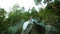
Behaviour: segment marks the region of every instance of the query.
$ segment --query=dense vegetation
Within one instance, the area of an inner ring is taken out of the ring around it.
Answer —
[[[11,9],[8,15],[7,14],[7,13],[4,9],[0,8],[0,33],[4,32],[4,31],[8,30],[8,29],[11,25],[14,26],[18,23],[22,24],[21,21],[23,21],[23,23],[28,20],[30,16],[33,16],[33,18],[38,18],[38,21],[41,17],[42,19],[40,20],[45,21],[46,25],[48,23],[53,26],[57,28],[55,29],[58,29],[60,32],[60,0],[56,0],[53,2],[49,3],[51,0],[47,1],[49,0],[45,0],[44,3],[48,3],[46,7],[47,8],[43,9],[41,8],[38,13],[37,9],[36,11],[34,7],[30,10],[32,12],[30,13],[28,9],[28,11],[24,11],[24,8],[17,9],[20,7],[17,5],[15,5],[12,10]],[[40,4],[41,0],[35,0],[36,5]],[[17,33],[21,32],[22,28],[21,30],[22,26],[21,25],[17,31]],[[8,16],[8,18],[5,17]],[[40,21],[39,20],[39,22],[40,22]]]

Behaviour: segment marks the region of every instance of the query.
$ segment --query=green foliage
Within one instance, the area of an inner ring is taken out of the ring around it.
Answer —
[[[6,25],[5,21],[5,19],[6,11],[4,9],[0,8],[0,33],[5,30],[6,26],[5,23]]]
[[[33,16],[33,18],[37,18],[39,16],[37,10],[33,7],[31,11],[31,16]]]
[[[34,7],[31,9],[31,13],[28,12],[30,11],[23,11],[25,10],[23,6],[20,10],[19,8],[21,8],[17,5],[14,5],[14,6],[11,11],[8,15],[8,18],[5,18],[6,14],[6,11],[4,9],[0,9],[0,33],[7,29],[10,25],[15,25],[23,20],[27,21],[27,19],[28,21],[31,15],[33,18],[38,18],[38,20],[40,20],[41,17],[43,22],[44,20],[45,22],[50,24],[54,26],[59,30],[60,30],[60,9],[59,11],[60,7],[60,1],[57,1],[55,0],[55,2],[51,3],[52,5],[51,7],[50,4],[47,5],[45,9],[42,9],[38,12]],[[36,4],[39,4],[41,1],[42,0],[35,0]],[[46,0],[44,1],[48,2]],[[17,33],[19,33],[18,31]],[[50,1],[51,0],[49,0],[49,1]],[[52,7],[53,7],[53,8],[52,9]],[[54,8],[55,8],[55,9],[54,10]],[[58,11],[55,11],[56,10]],[[39,22],[40,22],[41,21],[39,21]],[[20,29],[19,30],[20,32]]]
[[[60,7],[60,1],[58,0],[54,0],[54,2],[50,3],[49,2],[52,0],[44,0],[45,3],[48,3],[46,7],[45,9],[41,9],[39,13],[39,17],[40,17],[44,18],[42,19],[50,23],[54,23],[55,23],[55,27],[60,30],[60,26],[59,28],[60,24],[59,26],[60,22],[60,9],[59,11]],[[35,4],[41,4],[39,3],[43,0],[35,0]],[[52,25],[53,25],[54,24],[52,24]]]
[[[39,11],[39,16],[43,18],[43,20],[44,20],[48,23],[52,23],[53,22],[54,23],[57,19],[58,21],[58,16],[54,14],[56,14],[57,13],[52,10],[48,9],[41,10],[43,9],[41,9],[40,13]],[[53,23],[53,25],[54,25],[54,24]]]
[[[17,12],[13,12],[9,13],[9,19],[8,17],[9,22],[14,24],[15,23],[21,20],[20,16],[21,17],[23,16],[19,14],[21,14],[20,11],[15,11]]]
[[[30,13],[28,12],[24,12],[23,17],[24,20],[28,20],[30,16]]]

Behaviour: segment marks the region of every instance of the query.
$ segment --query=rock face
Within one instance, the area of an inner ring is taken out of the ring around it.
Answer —
[[[51,30],[46,34],[60,34],[60,32],[55,30]]]
[[[35,24],[33,24],[32,28],[29,33],[29,34],[45,34],[45,28],[43,26]],[[42,33],[42,32],[43,32],[44,33]]]

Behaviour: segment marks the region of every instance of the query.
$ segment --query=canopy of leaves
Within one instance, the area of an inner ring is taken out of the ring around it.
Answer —
[[[39,18],[36,20],[39,20],[39,24],[41,20],[44,21],[45,21],[46,24],[49,24],[55,26],[59,31],[60,29],[60,1],[56,0],[54,0],[56,1],[48,4],[47,5],[45,9],[38,10],[40,11],[38,12],[34,7],[31,9],[31,13],[28,12],[30,11],[24,11],[24,8],[19,9],[17,8],[21,8],[17,5],[15,5],[12,9],[10,13],[8,14],[8,18],[5,18],[6,14],[6,11],[4,9],[0,9],[0,33],[1,33],[5,30],[11,25],[13,26],[22,21],[23,20],[27,21],[27,19],[28,21],[31,16],[34,18]],[[35,0],[36,4],[38,4],[43,0]],[[52,1],[50,0],[44,0],[47,2]],[[42,19],[40,20],[41,17]],[[20,30],[19,28],[18,30]]]
[[[5,19],[6,11],[4,9],[0,8],[0,33],[5,30],[6,26],[5,23],[6,25],[5,21]]]

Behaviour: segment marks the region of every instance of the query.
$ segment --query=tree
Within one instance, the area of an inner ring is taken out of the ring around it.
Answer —
[[[39,16],[43,18],[43,20],[46,20],[44,21],[48,20],[47,23],[50,22],[48,23],[55,23],[55,25],[54,25],[59,31],[60,29],[60,27],[58,27],[60,23],[59,24],[60,20],[60,9],[59,11],[60,7],[60,1],[59,0],[55,0],[52,2],[51,3],[52,0],[44,0],[44,3],[47,3],[47,5],[45,9],[43,9],[39,12]],[[43,0],[35,0],[35,3],[40,4],[40,2]],[[52,24],[52,25],[53,25],[54,24]]]
[[[7,26],[5,22],[5,18],[6,12],[4,9],[0,8],[0,33],[5,30]]]

